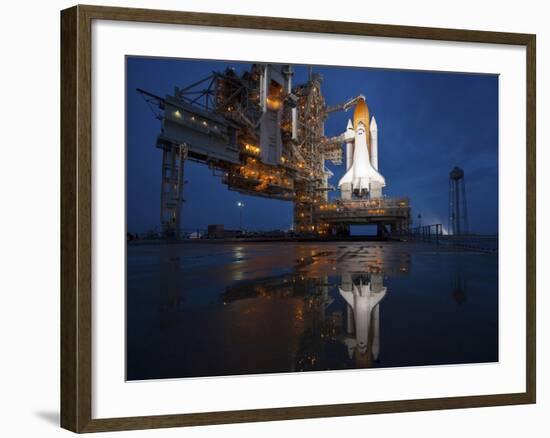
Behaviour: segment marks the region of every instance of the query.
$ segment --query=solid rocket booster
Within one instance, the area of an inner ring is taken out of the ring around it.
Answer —
[[[346,151],[346,172],[351,167],[353,160],[353,143],[355,136],[355,131],[352,124],[351,120],[348,120],[347,128],[345,133]]]
[[[374,115],[371,120],[370,126],[371,154],[371,163],[374,169],[378,171],[378,137],[377,124]]]
[[[353,193],[360,197],[364,196],[371,191],[371,183],[381,187],[385,187],[385,179],[376,169],[378,163],[377,138],[377,127],[376,122],[373,117],[373,126],[371,126],[368,108],[364,100],[360,99],[357,104],[354,113],[354,122],[353,126],[354,132],[353,157],[351,164],[344,176],[339,180],[338,187],[340,188],[344,185],[351,185]],[[376,161],[373,164],[369,153],[369,149],[373,150],[373,145],[376,150],[374,153]],[[374,133],[375,144],[371,144],[370,136]],[[346,134],[350,131],[347,129]]]
[[[374,333],[372,345],[372,349],[373,359],[377,362],[379,357],[380,351],[380,306],[378,305],[372,310],[372,324]]]

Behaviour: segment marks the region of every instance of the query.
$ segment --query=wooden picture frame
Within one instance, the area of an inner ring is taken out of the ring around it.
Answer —
[[[536,395],[535,235],[536,195],[535,137],[536,85],[535,71],[536,35],[525,34],[324,21],[265,17],[88,6],[76,6],[61,12],[61,427],[76,432],[89,432],[280,420],[432,410],[535,403]],[[447,41],[517,45],[526,47],[526,87],[527,203],[526,218],[527,222],[526,345],[526,392],[518,393],[359,403],[187,414],[98,419],[92,419],[92,299],[91,276],[92,218],[91,209],[92,197],[91,116],[92,96],[91,87],[92,53],[92,20],[107,20],[288,31]]]

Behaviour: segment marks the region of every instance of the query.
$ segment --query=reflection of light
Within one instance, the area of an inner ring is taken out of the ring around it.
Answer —
[[[240,259],[244,258],[244,248],[239,246],[239,247],[234,248],[234,256],[235,258]]]
[[[232,279],[235,281],[239,281],[244,279],[244,273],[242,269],[240,268],[233,272]]]
[[[252,153],[257,155],[258,154],[260,153],[261,149],[257,146],[249,144],[245,144],[245,150]]]
[[[236,246],[233,250],[233,255],[235,260],[233,262],[235,268],[232,272],[232,279],[235,281],[239,281],[244,279],[246,270],[245,272],[244,267],[238,265],[242,265],[245,261],[245,256],[244,247],[240,246]]]
[[[282,102],[280,99],[268,97],[267,98],[266,100],[267,106],[270,110],[277,110],[282,107]]]

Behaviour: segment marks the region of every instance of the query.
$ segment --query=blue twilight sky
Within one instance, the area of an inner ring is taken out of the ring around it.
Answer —
[[[464,168],[470,228],[472,232],[493,233],[498,232],[498,75],[489,75],[321,66],[313,69],[324,77],[322,88],[328,105],[340,103],[359,94],[365,95],[371,114],[377,119],[379,144],[379,170],[385,176],[387,185],[384,192],[387,196],[409,196],[415,225],[420,212],[423,224],[442,223],[448,227],[448,180],[450,171],[455,165]],[[127,227],[129,232],[143,232],[153,229],[160,230],[160,195],[161,151],[154,146],[161,125],[136,89],[141,88],[161,96],[172,94],[175,86],[182,87],[229,66],[241,72],[251,64],[208,61],[127,57]],[[239,225],[238,201],[244,202],[243,223],[246,229],[260,230],[289,229],[292,223],[292,203],[243,195],[231,191],[203,165],[187,162],[186,167],[182,229],[206,229],[208,224],[223,223],[228,229],[237,229]],[[326,136],[338,135],[345,130],[348,117],[352,117],[352,111],[330,114],[325,127]],[[304,82],[307,77],[307,66],[295,66],[294,84]],[[329,166],[334,173],[331,183],[334,187],[344,172],[344,166]],[[339,192],[332,192],[330,197],[337,197]]]

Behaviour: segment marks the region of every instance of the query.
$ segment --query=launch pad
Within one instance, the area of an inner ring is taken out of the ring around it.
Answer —
[[[333,235],[348,235],[350,224],[377,224],[379,236],[407,232],[410,224],[410,206],[407,198],[387,198],[381,193],[386,181],[378,170],[378,129],[376,121],[370,114],[364,96],[360,95],[335,106],[327,106],[321,90],[323,78],[310,69],[306,83],[294,85],[292,65],[253,64],[250,69],[238,74],[232,69],[214,73],[184,88],[175,88],[173,95],[163,97],[138,89],[162,123],[156,146],[163,151],[160,214],[163,237],[179,238],[181,234],[181,209],[183,201],[184,162],[190,160],[208,165],[228,188],[244,194],[291,201],[294,205],[294,232],[299,235],[312,235],[323,237]],[[354,108],[353,120],[342,134],[332,137],[324,136],[324,123],[331,113]],[[333,173],[325,166],[326,161],[342,166],[344,146],[346,150],[346,172],[339,182],[340,199],[329,201],[328,192],[337,189],[329,183]]]
[[[350,236],[350,225],[377,225],[377,236],[384,237],[394,235],[401,235],[409,232],[410,216],[410,208],[408,198],[377,198],[379,199],[359,200],[338,200],[332,203],[320,205],[316,213],[316,217],[330,230],[340,236]]]

